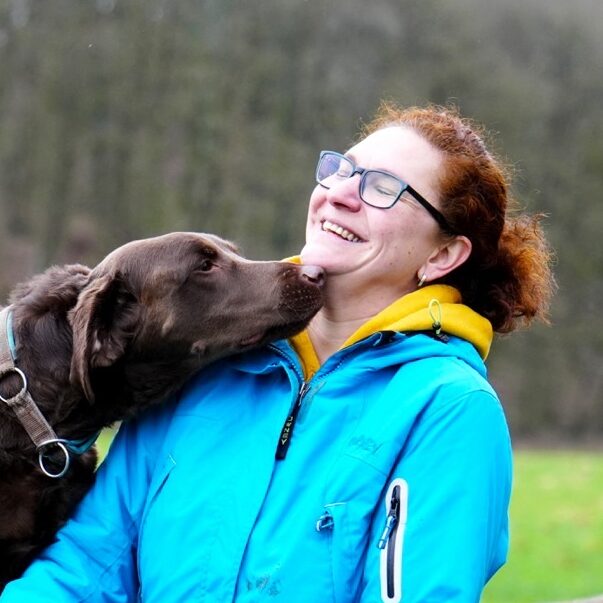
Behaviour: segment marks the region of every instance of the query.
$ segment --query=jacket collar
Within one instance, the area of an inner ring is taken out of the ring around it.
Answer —
[[[472,344],[483,359],[487,358],[493,338],[493,330],[489,321],[461,302],[461,295],[455,288],[444,285],[432,285],[417,290],[398,299],[364,324],[345,341],[341,349],[349,347],[375,333],[385,331],[404,333],[435,331],[458,337]],[[290,339],[291,343],[301,361],[305,376],[309,377],[317,371],[320,364],[306,330]]]

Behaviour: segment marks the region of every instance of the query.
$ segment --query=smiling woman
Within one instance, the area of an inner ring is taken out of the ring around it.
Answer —
[[[444,237],[440,225],[410,193],[407,182],[413,182],[411,191],[420,190],[431,199],[439,199],[438,178],[443,162],[442,154],[419,134],[407,127],[391,126],[376,131],[351,148],[343,159],[345,170],[340,167],[334,176],[320,180],[311,197],[306,232],[306,243],[301,255],[304,263],[318,263],[325,268],[329,277],[327,285],[327,304],[322,315],[340,321],[344,312],[346,321],[356,321],[358,325],[402,296],[416,289],[419,274],[429,274],[432,281],[439,278],[465,261],[471,250],[471,242],[464,236]],[[328,336],[331,348],[342,343]],[[387,175],[390,185],[383,189],[383,180]],[[351,242],[344,232],[356,237]]]
[[[305,330],[292,338],[212,364],[189,383],[176,405],[156,411],[123,427],[102,467],[96,485],[57,540],[20,580],[8,586],[1,602],[142,600],[161,603],[200,600],[246,603],[277,599],[294,603],[478,602],[484,585],[506,560],[508,544],[507,514],[511,487],[511,452],[508,429],[501,404],[487,380],[485,363],[495,331],[508,331],[533,318],[545,318],[553,283],[547,246],[536,218],[507,216],[508,188],[503,171],[471,124],[451,111],[435,107],[405,110],[386,106],[359,142],[346,152],[321,152],[306,225],[306,243],[297,262],[325,268],[324,304]]]

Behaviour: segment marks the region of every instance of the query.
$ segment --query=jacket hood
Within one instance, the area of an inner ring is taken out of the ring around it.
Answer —
[[[484,360],[488,355],[493,337],[493,329],[489,321],[461,302],[461,295],[455,288],[445,285],[431,285],[408,294],[399,299],[368,321],[345,342],[343,348],[377,331],[386,331],[406,332],[440,330],[447,334],[456,336],[473,344]]]

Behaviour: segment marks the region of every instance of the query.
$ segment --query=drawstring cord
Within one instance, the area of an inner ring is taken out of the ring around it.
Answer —
[[[430,300],[428,307],[429,314],[432,320],[432,328],[437,338],[444,342],[448,341],[448,337],[442,332],[442,313],[440,301],[434,298]]]

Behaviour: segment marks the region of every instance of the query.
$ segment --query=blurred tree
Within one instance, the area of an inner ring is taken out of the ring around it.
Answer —
[[[115,245],[130,239],[176,229],[213,231],[237,240],[249,256],[265,258],[294,254],[302,245],[307,198],[312,189],[315,159],[320,148],[345,149],[384,96],[404,103],[451,102],[495,131],[498,150],[511,159],[517,173],[515,191],[522,206],[551,215],[545,224],[558,254],[559,293],[553,310],[554,328],[541,327],[499,342],[491,359],[492,375],[502,393],[515,434],[522,437],[540,435],[583,438],[603,436],[603,319],[597,309],[603,293],[603,204],[603,78],[603,4],[596,0],[506,0],[502,3],[491,0],[373,0],[369,8],[364,0],[177,0],[52,0],[0,0],[0,254],[0,288],[5,294],[14,282],[54,262],[79,261],[92,264]]]

